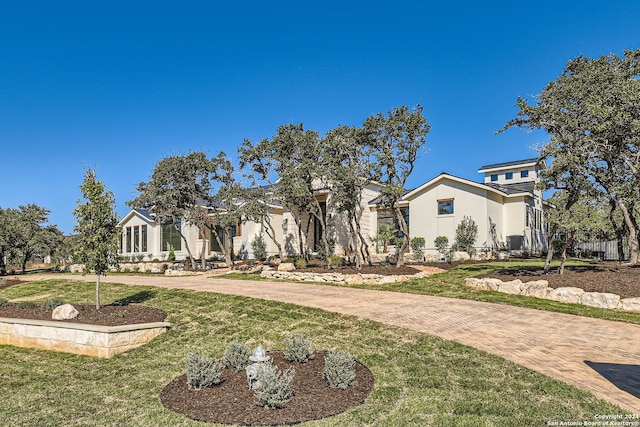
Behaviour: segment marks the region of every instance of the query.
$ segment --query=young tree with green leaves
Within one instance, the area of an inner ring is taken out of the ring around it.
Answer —
[[[393,210],[396,216],[398,226],[404,236],[409,237],[409,229],[399,204],[405,189],[406,183],[413,170],[420,151],[424,147],[427,135],[431,127],[428,125],[421,106],[417,105],[412,111],[406,106],[396,107],[385,115],[381,113],[367,118],[364,123],[364,129],[367,135],[369,145],[372,149],[372,156],[375,161],[371,176],[377,181],[383,184],[379,205]],[[409,244],[409,239],[405,237],[398,251],[397,267],[403,266],[404,262],[403,256]]]
[[[478,234],[478,227],[474,220],[469,216],[464,216],[462,220],[458,225],[456,229],[455,241],[453,245],[455,249],[464,251],[472,258],[475,254],[475,245]]]
[[[118,239],[119,231],[117,226],[118,220],[115,210],[115,199],[113,193],[101,182],[97,180],[95,170],[86,169],[83,183],[80,187],[83,200],[78,200],[73,213],[77,221],[74,231],[78,233],[78,248],[77,259],[84,264],[87,270],[95,272],[96,276],[96,309],[100,309],[100,277],[109,271],[109,266],[118,266]]]

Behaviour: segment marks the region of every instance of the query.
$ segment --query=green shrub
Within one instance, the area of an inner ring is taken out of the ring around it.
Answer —
[[[343,266],[344,262],[344,259],[340,256],[339,256],[334,255],[330,257],[331,265],[334,267],[339,267]]]
[[[413,258],[417,261],[421,261],[423,260],[423,256],[425,244],[425,239],[421,237],[415,237],[410,240],[410,245],[411,249],[413,252]]]
[[[57,307],[65,304],[64,300],[58,299],[52,299],[54,300],[49,300],[44,302],[41,306],[44,311],[52,311]]]
[[[341,352],[329,352],[325,358],[325,365],[323,369],[323,376],[331,388],[336,388],[345,389],[352,385],[356,385],[355,360],[349,353]]]
[[[294,265],[296,268],[297,269],[305,269],[307,266],[307,262],[302,258],[297,258],[294,263]]]
[[[28,301],[23,301],[18,303],[18,308],[21,309],[28,309],[32,308],[37,307],[38,304],[34,303],[36,302]]]
[[[215,360],[208,356],[195,353],[189,353],[185,359],[185,363],[187,370],[187,383],[189,390],[198,390],[220,384],[222,371],[224,370],[224,362],[221,360]]]
[[[176,259],[175,252],[173,247],[171,247],[167,258],[168,261],[175,261]]]
[[[260,260],[265,260],[267,257],[267,245],[263,237],[262,233],[259,233],[254,239],[251,243],[251,246],[254,258]]]
[[[11,303],[8,300],[4,299],[0,299],[0,307],[3,307],[8,305]]]
[[[315,357],[314,350],[310,342],[300,335],[294,335],[289,337],[285,341],[286,348],[283,352],[284,357],[287,361],[291,362],[295,361],[300,363],[304,363]]]
[[[225,351],[223,358],[226,367],[233,369],[237,372],[245,368],[249,363],[249,357],[251,354],[251,350],[247,347],[246,343],[239,340],[235,339],[229,345]]]
[[[282,372],[270,362],[261,365],[257,373],[257,380],[260,385],[255,391],[255,395],[258,405],[273,409],[281,408],[293,398],[293,391],[291,385],[295,375],[295,370],[290,368]]]

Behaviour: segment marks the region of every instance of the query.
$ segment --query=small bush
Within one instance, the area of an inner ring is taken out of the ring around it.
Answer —
[[[331,265],[334,267],[339,267],[343,266],[344,262],[344,259],[340,256],[332,255],[330,258]]]
[[[59,306],[63,305],[66,303],[62,300],[58,299],[52,299],[54,300],[49,300],[44,302],[41,306],[44,311],[52,311]]]
[[[296,268],[297,269],[305,269],[307,266],[307,262],[302,258],[297,258],[294,263],[294,265]]]
[[[224,368],[224,362],[221,360],[215,360],[208,356],[195,353],[189,353],[185,359],[185,363],[187,370],[187,383],[189,390],[198,390],[220,384],[221,380],[221,374]]]
[[[413,252],[413,258],[417,261],[422,261],[423,259],[424,250],[425,244],[425,239],[421,237],[415,237],[410,240],[410,245],[411,249]]]
[[[285,344],[286,348],[283,352],[284,357],[287,361],[291,362],[295,361],[300,363],[304,363],[315,357],[314,350],[310,342],[300,335],[294,335],[285,339]]]
[[[36,302],[28,301],[23,301],[18,303],[18,308],[21,309],[28,309],[32,308],[37,307],[38,304],[34,303]]]
[[[226,367],[233,369],[237,372],[245,368],[249,363],[249,356],[251,355],[251,351],[244,342],[237,340],[233,340],[229,345],[225,351],[223,358]]]
[[[11,303],[8,300],[4,299],[0,299],[0,307],[3,307],[8,305]]]
[[[329,352],[325,359],[325,365],[323,371],[323,375],[330,387],[336,388],[345,389],[352,385],[356,385],[355,360],[349,353],[341,352]]]
[[[273,409],[281,408],[293,398],[293,391],[291,385],[295,375],[295,370],[290,368],[285,371],[281,372],[277,367],[270,363],[264,363],[259,368],[257,374],[257,380],[260,385],[259,389],[255,390],[255,395],[258,405]]]
[[[171,247],[167,258],[168,261],[175,261],[176,259],[175,252],[173,247]]]
[[[254,258],[258,260],[265,260],[267,257],[267,245],[264,239],[262,234],[258,234],[251,243],[251,246]]]

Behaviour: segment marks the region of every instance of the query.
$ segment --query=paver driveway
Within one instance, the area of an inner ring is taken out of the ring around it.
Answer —
[[[640,415],[640,325],[630,324],[496,304],[429,296],[298,283],[278,282],[259,282],[200,276],[181,277],[113,276],[105,280],[127,284],[177,288],[244,296],[291,303],[359,317],[397,326],[459,342],[499,356],[554,378],[591,392],[602,398]],[[63,276],[79,280],[93,281],[92,276]],[[27,277],[31,279],[62,277],[41,275]]]

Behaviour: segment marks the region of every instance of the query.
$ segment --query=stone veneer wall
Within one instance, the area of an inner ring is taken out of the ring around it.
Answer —
[[[273,279],[291,280],[313,282],[322,282],[353,285],[360,284],[387,284],[407,281],[416,278],[425,277],[434,274],[429,272],[421,272],[414,275],[389,275],[367,274],[355,274],[327,273],[316,273],[288,271],[262,270],[261,277]]]
[[[543,280],[524,282],[518,279],[506,282],[493,278],[467,278],[464,285],[477,290],[482,290],[495,291],[517,295],[531,296],[546,299],[562,302],[585,305],[598,308],[617,309],[627,311],[640,311],[640,298],[622,298],[618,295],[612,293],[586,292],[582,288],[572,287],[549,288],[548,281]]]
[[[0,318],[0,345],[11,345],[21,347],[33,348],[107,358],[145,344],[155,337],[165,332],[171,324],[164,322],[159,322],[118,326],[103,326],[63,322],[8,318]]]

